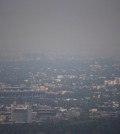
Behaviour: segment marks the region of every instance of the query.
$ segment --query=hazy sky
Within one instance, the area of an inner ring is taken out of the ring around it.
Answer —
[[[86,52],[95,54],[100,53],[106,53],[108,54],[119,53],[120,49],[120,0],[0,0],[0,54],[6,54],[31,53],[53,53],[72,54],[70,53],[77,54]]]

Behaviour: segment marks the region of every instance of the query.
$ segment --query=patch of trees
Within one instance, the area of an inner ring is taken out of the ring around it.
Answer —
[[[1,124],[0,127],[0,133],[3,134],[37,134],[120,134],[120,118],[118,119],[106,119],[88,120],[83,121],[76,119],[77,120],[61,121],[48,121],[41,124]]]

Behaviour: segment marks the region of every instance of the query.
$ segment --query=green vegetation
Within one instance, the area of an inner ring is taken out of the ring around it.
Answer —
[[[77,119],[78,120],[61,121],[52,122],[48,121],[42,124],[1,124],[0,127],[0,133],[3,134],[120,134],[120,118],[118,119],[103,119],[93,120],[81,121]]]

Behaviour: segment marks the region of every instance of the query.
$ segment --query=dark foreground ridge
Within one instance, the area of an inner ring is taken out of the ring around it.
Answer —
[[[0,127],[0,134],[120,134],[120,118],[116,119],[105,119],[89,120],[85,121],[73,120],[65,121],[49,122],[49,121],[42,124],[33,124],[35,123],[29,124],[1,124]]]

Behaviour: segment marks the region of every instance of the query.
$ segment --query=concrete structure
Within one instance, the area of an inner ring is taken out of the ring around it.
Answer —
[[[38,120],[52,119],[56,116],[56,111],[52,109],[39,109],[37,112],[37,116]]]
[[[17,108],[19,107],[15,108],[17,107],[12,107],[11,110],[11,120],[16,123],[31,123],[32,121],[32,112],[30,107],[26,106],[27,107]]]
[[[45,92],[33,90],[19,90],[21,91],[17,90],[18,91],[10,90],[12,91],[7,90],[5,91],[0,91],[0,99],[6,98],[4,99],[8,98],[12,99],[13,98],[37,98],[44,99],[45,97]]]

